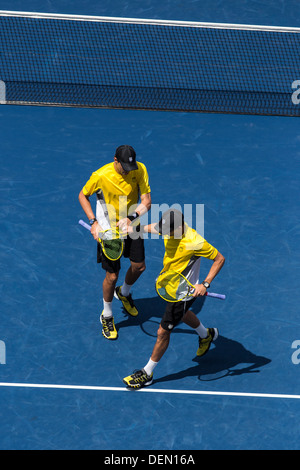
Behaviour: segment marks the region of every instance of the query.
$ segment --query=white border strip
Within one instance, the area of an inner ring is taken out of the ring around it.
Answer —
[[[163,20],[152,19],[130,18],[98,16],[77,15],[57,14],[34,12],[12,11],[0,10],[0,16],[37,18],[42,19],[53,19],[75,21],[105,22],[114,23],[146,24],[149,25],[175,26],[180,27],[201,28],[220,29],[230,29],[259,31],[280,32],[300,33],[300,28],[295,27],[291,27],[260,25],[234,24],[226,23],[193,22],[187,21]]]
[[[255,393],[241,392],[233,392],[211,391],[189,390],[158,389],[152,388],[144,388],[136,391],[141,392],[156,393],[171,394],[196,395],[226,396],[239,397],[264,398],[294,399],[300,399],[300,395],[284,394]],[[69,385],[47,384],[14,383],[0,383],[0,387],[10,387],[29,388],[52,389],[79,390],[105,391],[132,392],[125,387],[86,386],[82,385]]]

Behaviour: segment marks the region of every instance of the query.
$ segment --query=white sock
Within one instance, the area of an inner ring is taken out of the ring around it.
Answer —
[[[125,280],[121,288],[121,293],[122,295],[127,297],[129,295],[131,287],[133,286],[126,284]]]
[[[149,361],[147,364],[144,368],[145,371],[148,376],[150,376],[152,373],[154,369],[158,363],[159,362],[155,362],[151,360],[151,357]]]
[[[112,307],[112,302],[106,302],[103,298],[103,308],[104,306],[103,312],[103,316],[104,318],[108,318],[113,316]]]
[[[200,325],[196,328],[195,329],[195,330],[200,337],[201,339],[202,337],[202,339],[207,337],[208,335],[207,329],[203,326],[201,322],[200,321]]]

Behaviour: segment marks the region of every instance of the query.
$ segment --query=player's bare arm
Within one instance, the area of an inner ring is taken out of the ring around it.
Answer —
[[[210,270],[204,281],[210,284],[221,270],[225,262],[225,257],[219,252],[214,260]],[[193,295],[194,297],[203,296],[205,295],[207,290],[206,287],[202,284],[196,284],[195,286],[195,290]]]
[[[85,196],[82,190],[81,190],[79,194],[79,201],[82,207],[82,208],[86,215],[89,220],[96,218],[92,209],[90,201],[88,196]],[[91,233],[95,240],[98,240],[99,236],[99,231],[103,230],[102,229],[96,220],[91,227]]]
[[[146,193],[148,194],[143,194],[141,197],[141,201],[134,212],[136,213],[135,218],[139,218],[140,217],[149,211],[151,207],[151,193]],[[126,217],[119,221],[117,225],[119,226],[121,230],[126,231],[134,219]]]

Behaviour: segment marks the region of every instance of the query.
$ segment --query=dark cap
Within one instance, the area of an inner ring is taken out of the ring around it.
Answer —
[[[174,209],[171,208],[163,213],[161,218],[159,222],[155,225],[155,228],[160,234],[165,235],[169,235],[177,228],[184,225],[184,217],[182,213],[178,210]]]
[[[128,172],[133,170],[137,170],[138,166],[136,162],[136,155],[135,151],[131,146],[127,145],[120,145],[116,150],[115,156],[117,159],[121,164],[123,169]]]

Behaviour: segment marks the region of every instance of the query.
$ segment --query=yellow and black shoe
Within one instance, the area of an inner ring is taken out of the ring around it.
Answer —
[[[123,296],[121,293],[121,286],[117,286],[115,290],[115,297],[121,301],[125,310],[129,315],[134,316],[134,317],[138,315],[138,311],[134,304],[130,293],[129,296]]]
[[[197,352],[197,356],[200,357],[206,354],[210,348],[212,342],[215,341],[218,337],[219,333],[217,328],[209,328],[207,329],[208,335],[206,338],[200,338],[199,336],[199,346]]]
[[[100,321],[102,325],[102,333],[104,337],[110,340],[115,340],[118,338],[118,334],[116,328],[115,329],[114,319],[113,317],[107,318],[103,317],[103,311],[100,316]]]
[[[144,369],[142,369],[135,372],[131,375],[127,377],[124,378],[123,381],[128,388],[135,389],[139,389],[143,387],[151,385],[153,381],[153,372],[149,377],[146,373]]]

